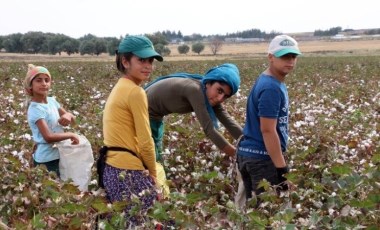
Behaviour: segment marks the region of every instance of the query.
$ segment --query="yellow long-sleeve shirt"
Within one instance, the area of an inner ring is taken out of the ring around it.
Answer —
[[[145,91],[139,86],[132,81],[126,78],[120,78],[112,90],[107,100],[103,116],[103,126],[104,144],[109,147],[121,147],[129,149],[136,153],[140,159],[127,152],[112,151],[108,151],[107,156],[107,163],[114,167],[133,170],[144,170],[142,160],[148,169],[151,176],[157,177],[156,167],[155,149],[153,140],[151,136],[151,131],[149,121],[147,98]]]

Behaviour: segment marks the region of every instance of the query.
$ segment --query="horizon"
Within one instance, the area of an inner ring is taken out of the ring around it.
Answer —
[[[273,0],[269,2],[262,1],[253,3],[243,0],[213,2],[213,1],[194,0],[190,2],[182,1],[180,5],[177,0],[166,0],[162,1],[148,0],[137,2],[118,0],[109,0],[105,3],[99,0],[83,0],[79,1],[69,0],[62,2],[47,0],[2,0],[2,14],[0,14],[0,35],[7,35],[17,33],[26,33],[30,31],[40,31],[46,33],[63,34],[73,38],[79,38],[87,34],[91,34],[98,37],[119,37],[128,34],[151,34],[158,31],[178,31],[187,36],[196,33],[203,36],[222,35],[253,29],[258,29],[263,32],[269,33],[273,31],[285,34],[312,32],[316,30],[324,31],[337,26],[342,27],[342,29],[379,28],[380,17],[378,13],[379,3],[371,0],[348,0],[343,3],[326,0],[321,0],[313,2],[300,0],[296,0],[286,4],[279,0]]]

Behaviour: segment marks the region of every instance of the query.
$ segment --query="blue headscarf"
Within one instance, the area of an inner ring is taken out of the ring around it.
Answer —
[[[235,94],[238,90],[240,86],[240,80],[239,71],[236,65],[230,63],[226,63],[219,66],[214,67],[207,71],[204,76],[196,74],[184,73],[183,72],[171,74],[166,76],[162,76],[157,78],[153,81],[147,84],[143,89],[146,89],[155,83],[159,81],[164,79],[176,77],[185,78],[190,78],[200,80],[202,87],[205,99],[206,106],[209,114],[213,122],[215,128],[219,129],[218,121],[214,111],[208,100],[206,93],[206,84],[211,81],[216,81],[225,83],[230,86],[232,92],[231,96]]]
[[[226,63],[219,66],[217,66],[207,71],[203,79],[202,80],[203,85],[210,81],[214,81],[223,82],[229,85],[231,89],[232,93],[231,96],[235,94],[238,90],[240,86],[240,80],[239,71],[236,65],[230,63]]]

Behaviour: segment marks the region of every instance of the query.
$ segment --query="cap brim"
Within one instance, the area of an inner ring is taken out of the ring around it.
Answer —
[[[150,58],[152,57],[161,62],[163,61],[163,57],[158,53],[154,50],[150,48],[145,48],[147,49],[143,49],[138,51],[134,51],[133,54],[141,58]]]
[[[298,55],[301,55],[301,52],[298,50],[290,48],[285,48],[287,49],[283,49],[273,54],[274,56],[278,58],[279,57],[283,56],[290,53]]]

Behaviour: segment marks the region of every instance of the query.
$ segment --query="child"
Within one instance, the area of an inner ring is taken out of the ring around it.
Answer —
[[[29,64],[27,73],[24,82],[24,88],[27,95],[27,107],[28,105],[27,116],[28,122],[32,132],[35,147],[33,155],[34,165],[45,165],[49,171],[56,172],[59,177],[59,155],[58,148],[54,147],[54,143],[71,138],[72,144],[78,144],[79,140],[77,135],[73,133],[63,131],[62,126],[66,126],[74,122],[74,116],[70,113],[65,111],[53,97],[48,97],[48,93],[50,89],[52,80],[49,72],[45,67]]]
[[[123,201],[127,201],[127,206],[125,209],[125,214],[129,227],[134,228],[143,224],[147,209],[152,206],[157,197],[156,184],[157,173],[154,143],[152,138],[149,124],[148,103],[146,94],[144,90],[140,85],[148,79],[153,70],[153,65],[154,59],[161,61],[164,59],[154,50],[151,40],[144,36],[127,36],[121,42],[118,47],[116,59],[116,65],[121,74],[120,78],[110,94],[106,103],[103,116],[103,125],[104,143],[108,148],[107,156],[103,176],[103,181],[108,199],[112,202]],[[140,203],[137,207],[133,197],[138,198]],[[141,212],[129,213],[137,208]],[[146,167],[148,175],[144,172]]]
[[[277,35],[271,42],[268,49],[268,57],[269,67],[260,74],[252,88],[247,101],[247,105],[246,122],[243,131],[243,137],[238,146],[237,157],[238,166],[242,176],[246,190],[246,198],[249,199],[263,192],[264,189],[258,187],[259,182],[264,179],[276,186],[279,191],[288,189],[288,184],[287,180],[284,176],[288,171],[288,167],[284,155],[287,149],[288,134],[289,98],[285,81],[289,73],[291,73],[295,67],[297,62],[297,58],[301,53],[298,47],[298,43],[292,38],[286,35]]]

